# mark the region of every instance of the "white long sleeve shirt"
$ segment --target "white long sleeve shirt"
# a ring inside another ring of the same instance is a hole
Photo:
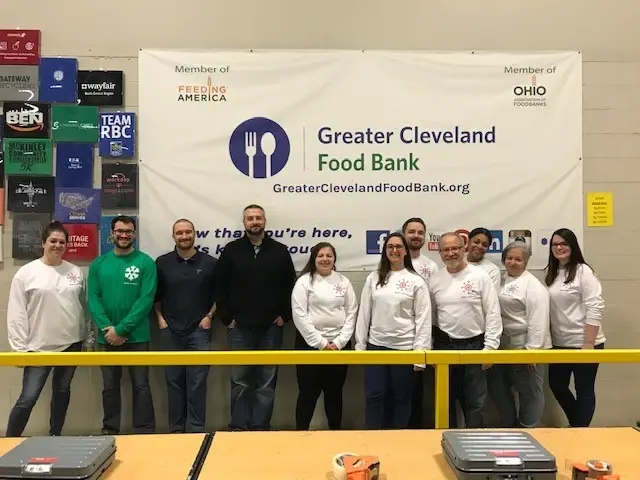
[[[547,287],[550,297],[551,336],[554,346],[581,348],[585,340],[585,332],[586,324],[599,327],[595,343],[600,344],[606,341],[601,322],[605,305],[602,296],[601,284],[591,268],[584,264],[577,266],[575,278],[569,284],[565,283],[566,273],[565,269],[559,269],[557,277],[551,285]]]
[[[437,326],[452,338],[459,339],[467,339],[484,334],[484,349],[489,350],[499,349],[502,332],[502,321],[499,303],[498,295],[493,282],[488,273],[480,267],[469,264],[461,271],[456,273],[451,273],[445,268],[438,271],[430,280],[429,287],[431,291],[433,307],[436,311],[435,320]]]
[[[426,350],[431,349],[431,304],[427,285],[423,278],[412,272],[405,269],[397,271],[390,271],[387,283],[383,286],[378,286],[378,272],[370,273],[363,287],[355,334],[356,342],[356,350],[366,350],[366,343],[397,350]]]
[[[439,269],[438,265],[432,260],[423,254],[416,258],[412,258],[412,264],[417,273],[428,283],[431,276],[435,274]]]
[[[85,291],[85,279],[82,270],[77,266],[65,261],[57,267],[49,266],[37,259],[21,267],[13,278],[10,289],[7,313],[8,342],[12,350],[18,352],[47,352],[62,351],[75,343],[85,340],[87,335]]]
[[[546,349],[551,347],[549,308],[549,295],[546,288],[533,274],[526,270],[518,277],[505,276],[505,283],[500,292],[499,296],[501,313],[503,325],[503,333],[501,339],[501,348],[510,349]]]
[[[292,308],[294,324],[308,345],[322,351],[331,341],[340,349],[344,348],[348,343],[353,335],[358,307],[357,298],[351,283],[344,275],[334,271],[326,277],[318,274],[313,275],[313,281],[310,273],[303,275],[297,280],[292,292]]]
[[[493,282],[496,292],[500,292],[502,280],[502,274],[500,268],[494,263],[489,260],[485,257],[479,262],[469,262],[469,264],[480,267],[488,273],[490,277]]]

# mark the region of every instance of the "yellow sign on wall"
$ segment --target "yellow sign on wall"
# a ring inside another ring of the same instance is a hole
[[[591,192],[587,194],[587,225],[590,227],[610,227],[614,225],[613,208],[613,196],[612,192]]]

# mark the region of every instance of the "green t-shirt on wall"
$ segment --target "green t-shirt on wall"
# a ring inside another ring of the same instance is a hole
[[[155,263],[149,255],[134,249],[129,255],[116,255],[113,251],[102,255],[92,262],[88,276],[88,306],[93,321],[98,327],[97,341],[101,344],[107,344],[102,329],[113,325],[117,334],[127,338],[127,343],[140,343],[150,341],[150,330],[149,315],[153,306],[157,285],[157,275]]]

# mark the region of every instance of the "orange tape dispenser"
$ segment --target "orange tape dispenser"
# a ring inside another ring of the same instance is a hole
[[[380,473],[380,464],[378,456],[368,455],[359,455],[351,453],[343,453],[334,457],[333,464],[333,480],[378,480]]]

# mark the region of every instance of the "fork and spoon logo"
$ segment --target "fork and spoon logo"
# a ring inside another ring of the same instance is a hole
[[[260,149],[265,156],[265,163],[266,167],[265,178],[268,178],[272,176],[272,156],[276,149],[276,138],[272,132],[269,131],[262,134],[260,138]],[[257,132],[245,132],[245,153],[247,156],[249,162],[248,169],[248,177],[255,178],[255,157],[257,153]]]
[[[241,123],[232,133],[229,143],[229,151],[232,162],[239,171],[250,178],[257,179],[265,179],[277,175],[285,166],[288,161],[290,152],[290,143],[287,134],[279,124],[270,119],[262,117],[255,117]]]

